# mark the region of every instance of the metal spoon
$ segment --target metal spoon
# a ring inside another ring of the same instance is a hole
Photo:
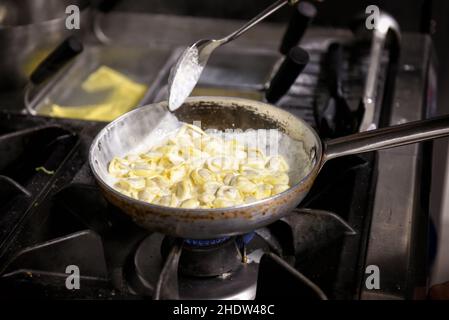
[[[168,99],[169,109],[173,111],[180,107],[192,91],[197,83],[204,68],[210,56],[215,49],[237,38],[259,22],[279,9],[288,3],[292,5],[296,4],[300,0],[279,0],[277,1],[236,31],[221,39],[204,39],[198,41],[189,47],[183,52],[175,65],[171,70],[169,78],[168,91]]]

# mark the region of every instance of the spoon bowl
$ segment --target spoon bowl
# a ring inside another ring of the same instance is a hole
[[[222,44],[220,40],[210,39],[203,39],[196,42],[192,45],[184,50],[171,70],[169,77],[169,84],[168,93],[169,107],[170,111],[174,111],[180,107],[190,94],[199,80],[202,72],[204,69],[213,51]]]

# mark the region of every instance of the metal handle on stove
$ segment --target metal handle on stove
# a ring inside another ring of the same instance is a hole
[[[375,24],[371,47],[369,67],[365,83],[364,94],[361,103],[363,105],[364,113],[360,126],[360,131],[372,130],[376,128],[374,123],[377,85],[378,83],[378,75],[381,63],[382,54],[388,34],[394,35],[394,39],[399,48],[401,36],[400,30],[396,20],[386,13],[381,12]]]
[[[342,156],[362,153],[396,147],[441,137],[449,136],[449,115],[438,117],[426,120],[416,121],[390,127],[358,133],[340,138],[334,139],[324,143],[324,154],[323,163],[328,160]]]

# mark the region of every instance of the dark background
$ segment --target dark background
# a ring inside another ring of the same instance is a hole
[[[449,0],[443,0],[324,0],[315,2],[318,9],[318,14],[314,22],[315,25],[335,27],[348,27],[352,19],[359,14],[363,14],[367,5],[377,5],[380,9],[388,12],[396,18],[403,32],[417,32],[429,34],[433,39],[438,65],[439,91],[439,107],[441,112],[449,112],[449,16]],[[231,19],[249,19],[276,0],[125,0],[119,0],[114,10],[138,12],[144,12],[224,18]],[[291,11],[285,8],[273,15],[269,20],[277,22],[288,21]]]

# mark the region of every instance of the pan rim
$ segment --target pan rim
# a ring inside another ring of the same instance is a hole
[[[150,212],[153,208],[158,211],[176,211],[186,213],[195,211],[195,215],[205,215],[245,209],[256,206],[260,206],[276,199],[284,197],[298,189],[312,179],[314,179],[320,170],[323,156],[323,143],[314,129],[306,122],[302,119],[287,111],[282,109],[277,110],[283,113],[288,114],[297,120],[312,133],[317,143],[317,148],[315,151],[315,162],[308,174],[295,184],[285,191],[269,197],[252,202],[230,207],[218,208],[194,208],[196,209],[163,206],[147,202],[133,198],[122,193],[115,189],[102,179],[95,169],[93,156],[95,147],[97,146],[100,139],[106,133],[108,128],[113,126],[131,114],[138,111],[143,108],[149,108],[150,106],[159,105],[165,106],[169,112],[167,101],[162,101],[138,107],[120,116],[102,128],[92,141],[89,150],[89,157],[88,162],[95,179],[99,183],[109,192],[120,198],[124,198],[129,202],[148,208]],[[243,98],[214,96],[198,96],[194,97],[190,97],[185,101],[189,103],[202,102],[220,103],[221,101],[225,103],[235,103],[239,105],[249,105],[254,104],[263,105],[270,109],[277,107],[267,103]]]

